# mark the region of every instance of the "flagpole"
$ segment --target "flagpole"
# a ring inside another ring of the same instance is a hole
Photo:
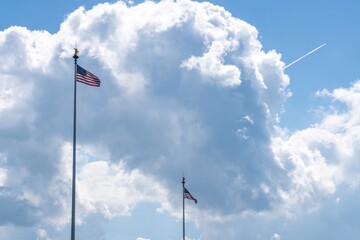
[[[71,224],[71,240],[75,240],[75,202],[76,204],[75,198],[76,200],[75,196],[76,190],[75,192],[76,180],[76,101],[77,83],[76,79],[77,69],[77,59],[80,57],[76,54],[78,54],[78,51],[75,47],[75,52],[73,57],[74,59],[75,68],[74,73],[74,99],[73,128],[73,159],[72,184],[72,203]]]
[[[183,189],[183,193],[182,197],[183,199],[183,240],[185,240],[185,200],[184,196],[185,192],[185,177],[183,177],[182,180]]]

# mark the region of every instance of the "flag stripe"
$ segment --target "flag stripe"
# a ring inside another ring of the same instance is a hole
[[[82,66],[77,65],[77,69],[76,80],[79,82],[92,86],[99,87],[101,82],[99,78],[95,75],[81,67]]]
[[[194,198],[185,187],[184,190],[184,196],[183,197],[187,199],[194,200],[194,201],[197,205],[197,199]]]

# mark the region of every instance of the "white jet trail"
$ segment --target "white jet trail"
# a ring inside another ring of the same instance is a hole
[[[320,46],[307,53],[301,57],[292,62],[284,67],[284,69],[288,68],[289,67],[297,62],[301,60],[307,56],[313,53],[321,48],[327,44],[325,43]]]

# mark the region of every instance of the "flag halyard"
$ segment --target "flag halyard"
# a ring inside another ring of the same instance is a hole
[[[79,82],[92,86],[96,87],[100,87],[100,83],[101,83],[100,79],[95,75],[78,65],[77,64],[76,80]]]

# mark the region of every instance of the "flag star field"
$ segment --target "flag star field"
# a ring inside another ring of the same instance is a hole
[[[0,14],[0,239],[23,240],[70,240],[73,132],[74,47],[78,49],[78,80],[85,84],[77,84],[76,209],[76,239],[101,240],[182,240],[182,203],[186,197],[186,240],[279,240],[358,239],[360,219],[360,167],[359,163],[360,129],[359,32],[358,1],[309,1],[212,0],[208,1],[176,0],[146,1],[100,1],[96,0],[34,1],[7,0],[2,3]],[[186,179],[186,196],[181,183],[183,175]]]

